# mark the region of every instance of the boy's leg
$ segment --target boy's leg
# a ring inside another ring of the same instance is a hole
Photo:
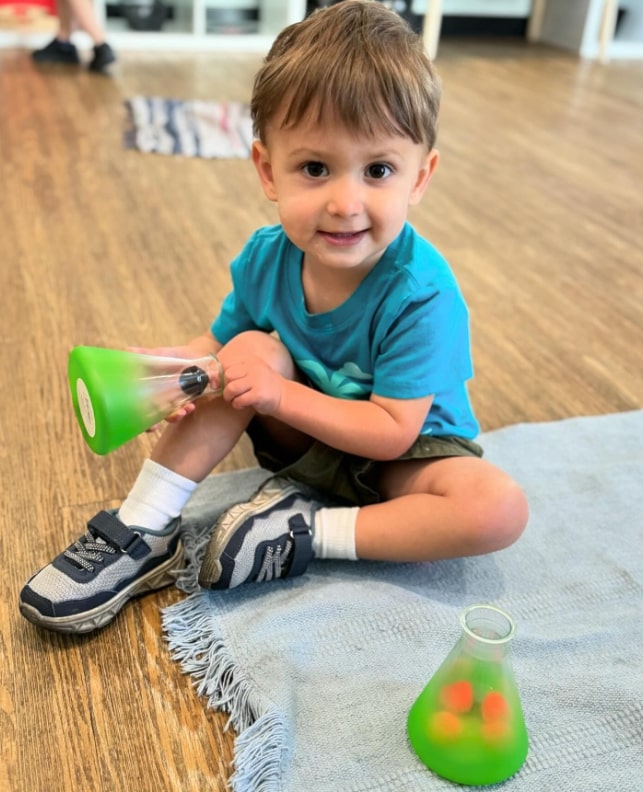
[[[132,597],[173,584],[173,571],[181,566],[183,556],[180,538],[180,513],[198,482],[207,475],[233,441],[235,431],[242,433],[247,415],[227,416],[222,400],[201,403],[198,409],[178,423],[167,426],[150,460],[146,461],[131,491],[119,510],[114,512],[100,512],[88,521],[86,533],[28,580],[20,595],[20,611],[30,622],[54,631],[82,633],[107,625]]]
[[[212,397],[198,401],[196,410],[178,422],[168,423],[119,512],[124,522],[154,530],[164,526],[169,519],[179,515],[194,489],[235,446],[255,414],[251,409],[235,409],[221,397]],[[260,356],[285,377],[294,378],[297,372],[288,352],[280,341],[263,332],[248,332],[237,337],[219,351],[218,356],[224,368],[249,353]],[[286,442],[283,433],[277,442]]]
[[[179,534],[180,521],[177,516],[194,488],[234,446],[254,414],[251,410],[236,410],[219,397],[200,402],[196,410],[179,422],[167,425],[153,452],[151,461],[145,465],[123,506],[123,520],[118,512],[101,512],[88,522],[86,533],[28,581],[20,594],[20,610],[27,619],[49,629],[68,632],[87,632],[107,624],[133,596],[173,583],[172,571],[179,566],[182,556]],[[242,354],[244,345],[255,354],[260,354],[284,376],[295,376],[295,368],[288,353],[280,342],[264,333],[245,333],[220,350],[220,358]]]
[[[522,534],[528,518],[528,506],[523,492],[508,475],[487,461],[474,457],[451,457],[431,460],[406,460],[382,464],[378,485],[384,501],[360,509],[356,525],[356,550],[359,558],[394,561],[427,561],[488,553],[508,547]]]
[[[504,548],[516,540],[525,527],[528,511],[524,494],[511,478],[490,463],[474,457],[451,457],[447,458],[397,461],[381,465],[378,486],[384,500],[380,503],[361,507],[325,507],[294,481],[268,482],[250,502],[230,509],[217,523],[199,575],[199,583],[206,588],[230,588],[242,583],[300,574],[314,555],[322,557],[395,561],[427,561],[486,553]]]
[[[151,531],[163,530],[168,522],[179,515],[196,487],[229,452],[236,444],[251,417],[248,413],[232,410],[220,397],[200,403],[195,411],[176,424],[168,424],[152,452],[150,459],[146,460],[133,486],[118,512],[119,519],[127,525],[141,526]]]

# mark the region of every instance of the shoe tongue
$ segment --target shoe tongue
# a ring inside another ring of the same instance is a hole
[[[104,539],[98,535],[89,530],[85,537],[85,541],[97,545],[103,545],[107,546],[107,542]]]

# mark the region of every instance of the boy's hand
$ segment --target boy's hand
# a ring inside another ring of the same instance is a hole
[[[237,360],[224,370],[225,388],[222,397],[236,409],[252,408],[258,413],[268,415],[272,414],[278,409],[281,400],[283,379],[281,375],[272,368],[262,358],[249,356],[241,360]]]
[[[185,417],[193,412],[196,408],[196,404],[193,402],[189,402],[180,408],[176,410],[165,418],[164,420],[170,423],[177,423]]]
[[[164,421],[171,423],[177,423],[196,409],[196,404],[190,402],[185,405],[164,418]],[[145,430],[148,433],[154,433],[158,431],[161,425],[157,423]]]

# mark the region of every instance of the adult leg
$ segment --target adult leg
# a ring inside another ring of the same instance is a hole
[[[91,37],[95,45],[99,45],[105,43],[105,34],[102,26],[98,19],[91,0],[58,0],[60,6],[59,17],[62,27],[62,22],[61,11],[71,18],[70,25],[74,23]]]
[[[106,42],[103,28],[96,14],[91,0],[58,0],[57,13],[59,24],[58,34],[54,40],[44,47],[32,53],[32,57],[37,63],[46,64],[57,64],[78,65],[80,61],[76,47],[71,41],[72,32],[77,27],[86,32],[94,42],[94,54],[88,66],[91,71],[98,72],[106,72],[108,67],[117,59],[111,47]]]
[[[45,46],[32,52],[32,58],[36,63],[45,65],[50,64],[65,65],[77,67],[81,62],[75,45],[70,41],[74,28],[72,13],[68,0],[58,0],[57,4],[58,32],[55,38]]]
[[[102,26],[95,12],[92,0],[66,0],[70,7],[73,20],[78,27],[86,32],[94,42],[93,55],[88,65],[89,70],[96,73],[107,73],[110,67],[116,60],[116,55],[105,39],[105,34]]]
[[[69,42],[74,29],[71,7],[68,0],[57,0],[56,11],[58,19],[59,27],[57,38],[62,41]]]

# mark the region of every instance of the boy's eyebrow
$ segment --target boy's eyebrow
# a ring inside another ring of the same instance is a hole
[[[289,156],[295,157],[304,156],[304,155],[309,156],[313,155],[316,156],[324,156],[326,152],[320,154],[317,149],[315,149],[304,147],[299,148],[290,150],[288,153]]]
[[[288,157],[300,157],[304,156],[322,159],[333,156],[334,150],[331,146],[326,150],[309,147],[299,147],[288,152]],[[400,152],[393,146],[382,149],[375,149],[365,152],[365,159],[375,161],[393,156],[401,156]]]

